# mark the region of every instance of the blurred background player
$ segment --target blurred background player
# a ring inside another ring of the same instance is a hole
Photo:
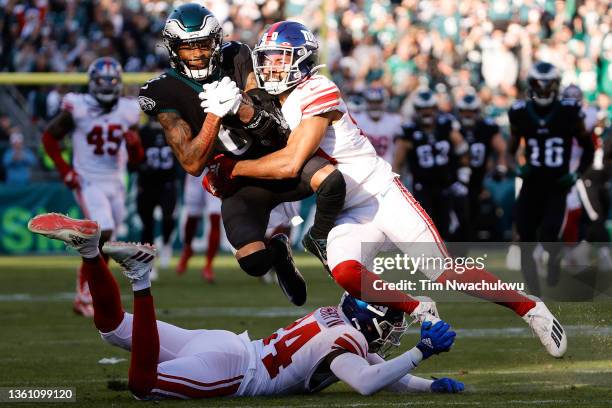
[[[353,110],[349,109],[357,125],[368,138],[374,147],[378,155],[388,162],[392,164],[394,155],[394,139],[402,134],[402,120],[401,116],[388,110],[389,97],[387,91],[381,87],[371,87],[366,90],[363,95],[365,108],[357,113],[353,114]]]
[[[140,110],[136,99],[121,97],[122,87],[122,68],[114,58],[104,57],[92,62],[88,70],[88,93],[68,93],[63,98],[59,114],[53,118],[44,132],[42,139],[46,152],[53,161],[64,183],[72,190],[84,216],[99,223],[101,230],[101,245],[112,237],[123,220],[125,212],[125,189],[124,180],[128,159],[132,163],[139,163],[143,157],[143,149],[137,132],[140,115]],[[93,310],[87,285],[80,268],[77,277],[77,292],[74,304],[74,312],[91,317]],[[72,144],[73,152],[72,165],[65,162],[61,154],[60,139],[72,132]]]
[[[460,125],[452,115],[439,112],[436,95],[430,89],[420,89],[413,97],[414,116],[412,122],[404,126],[402,136],[397,139],[393,168],[394,172],[400,173],[404,165],[408,164],[413,183],[412,190],[415,197],[434,221],[443,239],[450,239],[451,211],[453,211],[453,196],[466,197],[470,175],[469,168],[465,165],[467,160],[468,147],[459,131]]]
[[[124,311],[118,285],[98,250],[100,231],[97,223],[87,220],[76,220],[57,214],[44,214],[34,218],[27,224],[30,231],[64,242],[78,251],[86,265],[86,275],[91,288],[95,310],[94,322],[103,339],[110,344],[131,351],[128,387],[137,399],[171,398],[188,399],[228,396],[247,396],[315,393],[340,380],[362,395],[371,395],[382,390],[399,393],[414,392],[435,392],[454,393],[463,391],[464,384],[448,378],[430,380],[410,375],[420,362],[434,355],[451,350],[456,334],[449,325],[434,315],[427,315],[421,326],[420,339],[414,347],[389,361],[384,360],[385,353],[398,346],[407,327],[403,312],[384,307],[374,306],[345,294],[337,306],[321,307],[263,339],[251,340],[246,332],[240,335],[224,330],[188,330],[157,320],[151,289],[150,273],[155,257],[155,248],[147,245],[109,241],[103,248],[123,269],[124,275],[131,280],[134,305],[133,315]]]
[[[168,266],[172,253],[172,234],[175,227],[175,209],[177,201],[177,166],[171,148],[167,145],[161,125],[155,119],[150,119],[140,130],[140,135],[144,151],[145,160],[138,166],[138,190],[137,205],[138,213],[142,222],[142,232],[141,239],[142,243],[154,244],[155,236],[155,228],[154,209],[159,206],[161,212],[161,226],[162,244],[160,248],[160,266],[164,268]]]
[[[221,237],[221,200],[208,192],[202,187],[202,182],[203,176],[195,177],[187,173],[185,178],[183,198],[184,208],[186,218],[183,229],[183,249],[176,269],[177,275],[182,275],[186,271],[188,263],[193,254],[192,242],[197,233],[200,222],[204,213],[206,216],[206,222],[208,225],[208,242],[206,254],[206,261],[201,273],[203,279],[210,283],[214,282],[215,276],[213,269],[213,261],[219,249]]]
[[[480,218],[484,179],[488,169],[489,160],[494,152],[496,162],[493,177],[499,180],[507,174],[506,143],[500,131],[499,127],[492,119],[482,116],[480,99],[473,89],[471,90],[457,100],[456,109],[461,127],[460,131],[464,139],[469,146],[469,163],[471,171],[468,185],[469,213],[468,221],[469,233],[468,237],[470,241],[477,241],[476,226]]]
[[[528,78],[528,99],[516,101],[508,113],[511,129],[511,137],[509,143],[510,154],[515,156],[521,140],[525,140],[525,154],[526,164],[518,168],[517,172],[523,181],[516,205],[516,224],[521,243],[521,268],[526,282],[531,292],[538,295],[540,290],[533,253],[537,242],[541,242],[543,247],[549,254],[546,273],[548,286],[555,286],[559,279],[560,258],[558,245],[551,244],[559,241],[565,215],[567,194],[576,181],[592,165],[594,149],[592,141],[585,131],[584,118],[580,105],[574,100],[569,99],[559,100],[560,73],[554,65],[544,62],[537,62],[531,67]],[[583,150],[579,164],[574,172],[570,170],[570,160],[573,138]]]

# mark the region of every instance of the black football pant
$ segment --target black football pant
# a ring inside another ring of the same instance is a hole
[[[566,201],[568,190],[555,188],[547,188],[545,184],[526,181],[522,187],[516,205],[516,226],[521,244],[521,268],[526,283],[532,293],[539,296],[540,290],[535,263],[533,256],[533,251],[539,241],[549,254],[547,282],[549,286],[554,286],[558,282],[560,269],[560,245],[555,243],[559,242],[566,211]]]
[[[153,244],[154,240],[154,231],[155,223],[153,215],[155,207],[159,205],[162,211],[162,234],[164,243],[168,243],[175,226],[174,211],[177,200],[177,189],[175,181],[163,181],[147,179],[141,180],[139,178],[138,187],[137,210],[143,224],[141,239],[143,243],[148,243]]]
[[[444,193],[442,189],[428,187],[422,183],[414,183],[413,195],[430,217],[434,223],[439,233],[443,240],[449,240],[450,211],[452,206],[451,197]]]

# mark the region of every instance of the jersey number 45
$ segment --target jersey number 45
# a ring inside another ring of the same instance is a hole
[[[105,133],[102,126],[95,125],[87,135],[87,140],[88,144],[96,146],[93,151],[95,155],[102,155],[107,154],[113,156],[117,154],[123,138],[123,131],[121,125],[109,124]],[[106,149],[104,148],[105,144],[109,145]]]

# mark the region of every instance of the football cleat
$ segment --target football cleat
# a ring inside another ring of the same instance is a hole
[[[206,282],[211,283],[209,284],[215,283],[215,275],[213,270],[211,266],[207,266],[202,269],[202,277]]]
[[[565,353],[567,349],[567,336],[562,326],[549,310],[545,304],[538,298],[534,296],[527,296],[537,304],[522,317],[529,325],[535,334],[537,335],[547,351],[552,356],[558,358],[562,357]]]
[[[421,324],[426,321],[430,321],[434,326],[440,319],[436,304],[432,299],[426,296],[416,296],[413,298],[419,301],[419,305],[414,309],[410,315],[414,319],[412,323],[417,323]]]
[[[82,315],[82,316],[90,318],[94,316],[94,309],[92,303],[87,303],[89,302],[84,301],[77,296],[74,301],[73,304],[73,310],[75,314]]]
[[[303,305],[306,301],[307,295],[306,283],[293,261],[291,248],[288,237],[284,234],[276,234],[270,239],[269,243],[276,251],[276,258],[274,263],[274,267],[278,279],[279,285],[286,296],[294,305],[299,306]]]
[[[327,257],[327,239],[315,239],[311,236],[310,229],[304,236],[302,240],[302,244],[305,250],[309,252],[318,258],[322,263],[327,271],[327,272],[331,274],[331,272],[328,266]]]
[[[156,252],[155,247],[148,244],[117,242],[108,242],[103,245],[103,252],[108,255],[121,266],[125,276],[133,282],[140,280],[148,276],[152,269],[155,260]]]
[[[172,248],[171,244],[165,244],[161,246],[159,253],[159,263],[161,268],[166,268],[169,266],[171,258],[172,258]]]
[[[177,275],[181,275],[185,273],[189,259],[193,256],[193,251],[191,247],[184,247],[181,256],[177,265],[176,270]]]
[[[49,213],[36,216],[28,222],[28,228],[31,232],[39,234],[47,237],[65,242],[68,246],[75,249],[82,255],[94,255],[98,253],[98,247],[100,235],[100,229],[97,222],[89,220],[77,220],[58,213]]]

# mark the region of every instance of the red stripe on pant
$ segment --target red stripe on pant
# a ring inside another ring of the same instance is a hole
[[[207,390],[203,390],[183,384],[166,381],[162,379],[158,379],[156,386],[156,389],[167,392],[184,396],[192,399],[205,398],[228,396],[234,395],[238,390],[240,386],[240,382],[230,385]]]
[[[178,380],[191,383],[198,386],[207,387],[212,387],[224,384],[243,379],[244,375],[237,376],[229,379],[221,380],[215,382],[209,383],[200,382],[195,380],[184,377],[176,376],[163,373],[158,373],[158,377],[163,377],[162,380],[166,380],[171,379]]]
[[[376,291],[375,287],[380,287],[380,285],[375,286],[376,282],[385,282],[375,274],[367,270],[367,268],[359,262],[355,260],[348,260],[342,262],[332,269],[332,275],[336,282],[352,296],[367,301],[375,299],[374,303],[400,310],[409,314],[418,306],[419,301],[399,291],[386,289]]]

